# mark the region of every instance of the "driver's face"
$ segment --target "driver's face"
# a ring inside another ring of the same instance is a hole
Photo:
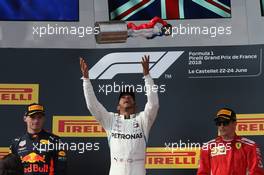
[[[125,95],[121,96],[121,97],[119,101],[119,106],[122,108],[127,108],[134,107],[135,106],[135,102],[132,96],[130,95]]]
[[[43,114],[41,113],[37,113],[35,114],[34,114],[30,116],[26,116],[25,121],[27,125],[27,127],[31,129],[32,130],[37,131],[42,129],[44,124],[45,118]]]
[[[221,123],[221,124],[218,125],[218,129],[220,136],[226,136],[224,137],[232,136],[235,132],[237,123],[233,121],[231,121],[226,124],[225,125]]]

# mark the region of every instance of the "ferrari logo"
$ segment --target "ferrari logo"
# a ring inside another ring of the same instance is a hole
[[[241,143],[237,142],[235,145],[237,149],[240,149],[242,145]]]

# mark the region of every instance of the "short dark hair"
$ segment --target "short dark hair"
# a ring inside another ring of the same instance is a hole
[[[135,102],[135,94],[132,88],[128,87],[123,91],[121,91],[119,97],[118,101],[120,101],[121,97],[126,95],[130,95],[133,99]]]

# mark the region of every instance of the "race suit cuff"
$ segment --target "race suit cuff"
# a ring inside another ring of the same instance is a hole
[[[147,75],[143,77],[143,78],[147,80],[148,79],[152,79],[150,75],[150,74]]]
[[[83,75],[80,79],[82,80],[86,80],[90,78],[84,78]]]
[[[90,85],[91,83],[89,78],[86,78],[82,77],[80,78],[84,81],[83,82],[84,87],[86,85]]]

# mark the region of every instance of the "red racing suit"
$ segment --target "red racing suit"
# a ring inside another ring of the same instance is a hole
[[[201,152],[198,171],[197,170],[197,175],[264,175],[263,165],[261,159],[261,155],[260,150],[254,141],[248,139],[240,136],[235,136],[234,140],[228,141],[224,141],[221,136],[208,142],[202,147]]]

